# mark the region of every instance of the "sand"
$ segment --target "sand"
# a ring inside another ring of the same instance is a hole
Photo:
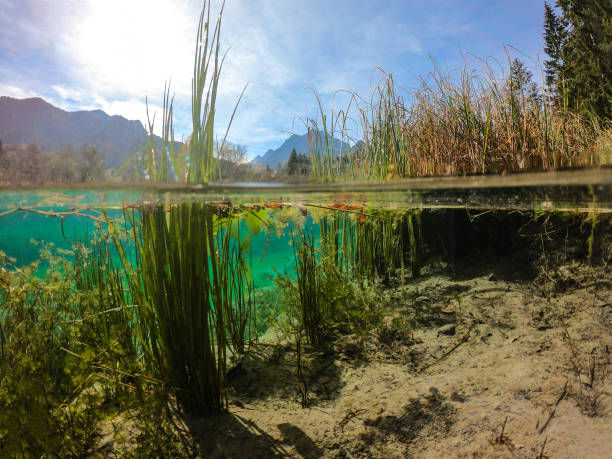
[[[402,458],[406,457],[567,458],[612,458],[612,302],[610,269],[574,263],[532,280],[517,280],[484,270],[459,277],[432,269],[420,277],[386,290],[391,305],[381,326],[363,336],[339,336],[327,350],[303,358],[305,387],[297,382],[295,348],[286,342],[269,341],[255,346],[228,375],[230,386],[230,414],[208,418],[187,417],[184,427],[201,457]],[[307,396],[307,407],[302,407],[303,388]]]

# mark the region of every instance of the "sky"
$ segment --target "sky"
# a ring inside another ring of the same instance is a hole
[[[476,57],[505,65],[508,52],[524,61],[541,81],[539,60],[544,60],[542,30],[543,0],[226,0],[221,33],[221,51],[227,52],[218,93],[216,135],[222,137],[241,92],[249,83],[227,136],[232,142],[245,145],[251,158],[280,145],[289,133],[304,134],[304,120],[317,115],[316,90],[326,111],[344,109],[353,93],[367,101],[385,72],[391,73],[400,90],[409,94],[436,66],[444,72],[458,71],[466,61],[478,66]],[[0,95],[22,98],[41,97],[60,108],[71,111],[101,109],[110,114],[147,122],[145,98],[149,100],[149,107],[160,119],[164,84],[169,80],[175,97],[175,138],[180,139],[191,133],[191,84],[196,31],[203,0],[0,0]],[[358,123],[353,115],[352,136],[359,137]],[[212,0],[213,13],[218,11],[222,1]]]

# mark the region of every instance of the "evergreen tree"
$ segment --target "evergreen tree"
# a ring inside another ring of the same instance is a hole
[[[557,0],[557,5],[561,10],[561,15],[557,16],[550,6],[545,5],[545,33],[546,51],[551,59],[545,62],[547,72],[551,72],[549,86],[555,85],[557,99],[565,101],[572,108],[581,112],[593,114],[602,119],[612,119],[612,20],[612,0]]]
[[[553,94],[557,94],[556,85],[560,78],[560,74],[562,66],[562,50],[567,34],[564,18],[558,16],[553,8],[546,1],[544,4],[544,39],[545,43],[544,50],[550,59],[544,61],[546,83]]]
[[[296,163],[297,165],[297,170],[298,174],[304,176],[304,175],[308,175],[310,172],[311,163],[310,159],[307,155],[303,154],[298,154]]]
[[[509,83],[512,95],[515,101],[522,103],[526,100],[533,102],[538,103],[540,99],[537,85],[534,81],[532,72],[527,68],[523,62],[516,58],[512,62],[510,68]]]
[[[83,160],[81,171],[81,181],[96,181],[101,179],[104,171],[103,160],[96,150],[95,146],[88,148],[84,148],[82,152]]]
[[[299,167],[298,161],[299,162],[298,156],[296,152],[295,148],[293,148],[287,162],[287,169],[288,175],[294,175],[299,172],[298,171]]]

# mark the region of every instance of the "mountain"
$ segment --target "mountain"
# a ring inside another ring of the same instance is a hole
[[[0,139],[7,144],[35,144],[43,151],[56,151],[69,146],[78,150],[84,146],[96,146],[97,151],[105,158],[105,165],[109,168],[118,168],[136,151],[140,148],[147,139],[147,132],[140,121],[128,120],[121,116],[111,116],[100,110],[67,112],[54,106],[40,98],[18,99],[1,96],[0,101]]]
[[[256,156],[253,160],[253,164],[264,164],[274,168],[279,164],[286,163],[290,155],[293,148],[295,148],[297,154],[301,153],[310,156],[309,144],[308,139],[308,133],[301,136],[294,134],[287,138],[279,148],[275,149],[269,149],[265,154]],[[349,144],[338,139],[334,138],[333,141],[333,149],[335,153],[347,152],[349,148]]]

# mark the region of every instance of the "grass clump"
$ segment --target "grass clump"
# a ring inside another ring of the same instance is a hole
[[[292,239],[296,273],[295,281],[290,275],[277,276],[276,283],[282,294],[286,323],[293,334],[305,337],[307,344],[313,347],[320,346],[337,332],[344,333],[364,333],[379,323],[383,307],[376,283],[364,283],[357,271],[343,261],[330,239],[322,240],[321,245],[315,245],[314,228],[300,230]],[[323,233],[330,236],[329,228]],[[319,225],[330,224],[328,220]]]
[[[220,284],[221,269],[215,243],[212,207],[202,203],[187,203],[171,207],[167,213],[163,205],[142,206],[138,219],[134,213],[130,220],[135,250],[135,270],[131,265],[117,236],[113,233],[127,273],[131,297],[135,307],[127,310],[126,316],[138,347],[142,354],[146,369],[154,376],[164,381],[177,391],[177,396],[185,406],[206,411],[222,411],[226,406],[224,387],[226,360],[226,339],[223,304],[223,291]]]
[[[120,367],[113,360],[116,356],[128,361],[121,349],[113,348],[124,331],[106,320],[109,314],[100,314],[103,308],[99,294],[95,289],[77,288],[82,278],[82,266],[69,260],[75,253],[57,249],[51,244],[42,244],[40,252],[40,260],[24,267],[17,268],[9,257],[0,251],[0,457],[38,457],[56,455],[64,457],[81,457],[95,452],[100,433],[100,424],[117,406],[123,393],[123,386],[115,382],[111,369]],[[37,276],[41,264],[48,265],[43,278]],[[87,257],[85,249],[81,247],[79,257]]]
[[[227,409],[225,383],[228,349],[237,354],[242,353],[255,332],[254,319],[254,287],[249,274],[239,233],[233,234],[239,223],[226,216],[221,218],[210,204],[195,202],[178,204],[167,208],[163,205],[145,205],[127,218],[134,250],[133,261],[123,245],[118,232],[109,224],[115,246],[119,252],[129,287],[129,295],[125,296],[125,316],[138,351],[142,356],[146,371],[156,379],[163,381],[186,409],[205,412],[219,412]]]
[[[563,104],[554,104],[547,91],[537,89],[531,78],[531,74],[519,60],[510,60],[507,72],[487,61],[471,66],[467,63],[460,72],[444,73],[436,66],[414,91],[402,92],[391,75],[386,73],[368,101],[362,101],[356,105],[360,120],[359,134],[362,138],[350,151],[340,155],[331,149],[323,149],[326,167],[312,167],[317,180],[332,181],[339,179],[384,180],[409,177],[484,174],[503,174],[525,171],[547,171],[569,168],[595,167],[609,164],[612,153],[612,127],[609,121],[571,111]],[[346,120],[353,100],[361,100],[355,95],[346,110],[326,115],[318,98],[320,119],[307,121],[311,130],[348,139]],[[317,146],[311,143],[311,156],[316,159]]]

